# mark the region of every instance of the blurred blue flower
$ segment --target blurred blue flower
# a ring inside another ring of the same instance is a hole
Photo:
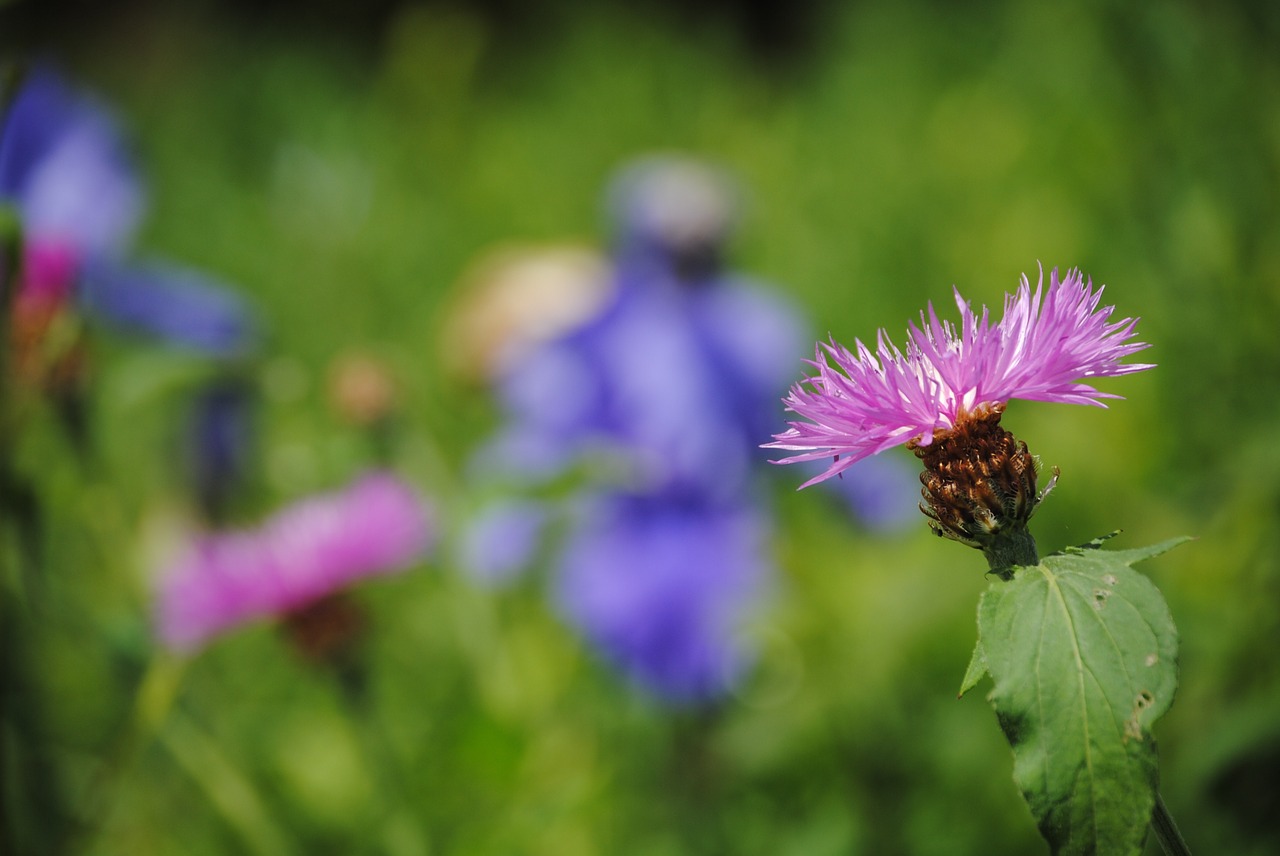
[[[247,304],[228,289],[193,271],[158,263],[131,267],[119,261],[127,252],[145,207],[145,192],[115,117],[94,98],[71,89],[53,68],[41,64],[26,74],[0,129],[0,199],[14,205],[22,223],[24,246],[18,300],[39,305],[23,313],[45,315],[74,298],[88,315],[129,332],[140,333],[216,356],[241,354],[253,340],[253,323]]]
[[[768,457],[759,447],[784,423],[780,400],[794,373],[795,355],[810,339],[808,326],[795,306],[776,290],[723,268],[723,248],[735,218],[736,189],[723,174],[699,162],[673,157],[649,158],[623,171],[610,190],[610,208],[618,222],[612,300],[592,319],[523,358],[497,379],[497,393],[507,414],[507,424],[484,453],[494,457],[481,468],[538,482],[556,475],[584,455],[608,451],[623,461],[635,489],[684,492],[719,501],[750,489],[758,465]],[[878,529],[895,529],[912,521],[913,503],[902,500],[919,492],[918,481],[906,462],[858,468],[830,486],[864,524]],[[874,500],[883,492],[883,508]]]
[[[528,500],[507,500],[492,505],[481,512],[464,533],[461,548],[461,561],[477,579],[489,585],[500,586],[515,579],[526,566],[531,555],[536,551],[544,528],[551,516],[545,504]]]
[[[885,456],[875,456],[856,463],[841,473],[840,477],[823,483],[826,488],[836,496],[861,524],[874,531],[885,532],[902,530],[915,521],[922,488],[918,477],[901,458]],[[825,461],[800,463],[799,468],[811,477],[817,475],[828,466]]]
[[[90,262],[83,271],[80,296],[84,309],[94,319],[124,332],[151,336],[172,344],[219,357],[230,357],[242,354],[256,344],[257,336],[253,315],[247,302],[228,286],[194,270],[162,262],[152,262],[139,265],[122,265],[109,262]]]
[[[502,378],[499,391],[518,434],[531,443],[535,437],[546,447],[532,467],[544,469],[548,461],[567,462],[584,449],[607,447],[627,459],[641,485],[654,490],[682,490],[717,497],[732,496],[744,488],[754,464],[764,459],[758,443],[775,425],[779,389],[785,388],[789,348],[804,341],[805,331],[784,303],[765,290],[742,282],[722,282],[715,288],[691,291],[669,277],[644,279],[625,269],[619,271],[618,297],[601,316],[525,360]]]
[[[507,419],[497,436],[478,452],[472,474],[493,483],[536,486],[579,474],[586,483],[569,501],[567,544],[552,561],[556,598],[565,616],[603,656],[638,684],[671,701],[706,701],[727,691],[752,661],[752,643],[739,632],[741,623],[768,590],[774,571],[767,557],[766,515],[756,486],[768,454],[759,447],[784,423],[781,399],[795,370],[795,355],[811,338],[798,309],[773,289],[724,269],[723,251],[736,214],[737,190],[721,172],[686,158],[655,158],[625,170],[612,187],[608,202],[617,226],[608,295],[597,315],[526,353],[497,377],[494,387]],[[534,524],[528,501],[482,513],[471,525],[463,558],[477,578],[490,582],[509,580],[538,553],[544,520]],[[910,521],[919,482],[909,468],[888,460],[852,471],[830,485],[854,514],[870,528],[896,528]]]
[[[224,522],[233,497],[245,481],[253,451],[255,393],[248,381],[236,376],[216,378],[196,392],[189,406],[185,435],[185,450],[186,476],[196,500],[206,519],[215,523]]]
[[[718,505],[686,502],[662,496],[616,495],[593,497],[563,552],[555,595],[565,619],[596,647],[603,658],[645,689],[666,700],[679,703],[713,700],[731,690],[752,662],[754,651],[742,627],[772,579],[772,569],[767,560],[767,526],[759,511],[742,504]]]
[[[80,258],[101,254],[116,255],[123,251],[133,237],[145,206],[144,191],[114,115],[94,99],[70,89],[56,72],[46,66],[38,66],[25,77],[0,127],[0,197],[15,205],[22,220],[27,242],[60,247]]]

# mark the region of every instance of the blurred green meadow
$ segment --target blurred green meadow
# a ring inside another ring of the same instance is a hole
[[[352,711],[331,676],[299,659],[270,624],[246,626],[182,661],[153,641],[149,596],[160,538],[183,490],[176,463],[175,411],[206,367],[161,348],[100,334],[93,342],[92,455],[81,460],[46,412],[21,436],[13,465],[33,480],[44,512],[41,574],[26,576],[10,530],[3,545],[3,841],[12,853],[175,854],[926,854],[1047,852],[1013,783],[1011,754],[983,692],[955,698],[973,644],[976,599],[988,583],[980,554],[933,537],[924,523],[893,537],[864,532],[785,468],[774,474],[779,588],[751,629],[764,643],[752,680],[718,707],[673,712],[637,691],[599,662],[553,613],[536,579],[499,593],[475,586],[459,572],[449,538],[472,507],[461,464],[497,419],[488,395],[449,372],[443,332],[465,270],[501,242],[609,241],[600,195],[618,165],[653,150],[687,151],[730,167],[748,190],[749,208],[733,248],[733,266],[775,284],[806,308],[816,335],[868,340],[882,326],[896,339],[929,300],[952,318],[951,285],[995,310],[1023,272],[1080,266],[1138,328],[1156,370],[1099,385],[1126,397],[1106,410],[1013,402],[1003,422],[1063,477],[1032,526],[1044,553],[1121,528],[1124,548],[1189,534],[1199,539],[1140,567],[1164,592],[1181,633],[1181,690],[1159,724],[1162,793],[1195,852],[1261,854],[1280,851],[1280,656],[1280,53],[1280,15],[1268,4],[1003,3],[968,9],[913,0],[802,6],[811,18],[783,44],[745,37],[730,6],[450,4],[286,5],[13,3],[0,7],[0,49],[49,57],[113,105],[131,132],[152,197],[139,248],[204,269],[237,286],[258,310],[269,339],[261,364],[260,455],[239,513],[251,520],[294,498],[344,482],[371,461],[365,437],[337,416],[327,393],[335,358],[371,353],[392,369],[401,404],[391,462],[438,503],[443,547],[419,569],[357,587],[370,618],[365,705]]]

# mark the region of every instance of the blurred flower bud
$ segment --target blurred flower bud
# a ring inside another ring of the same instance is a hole
[[[364,427],[374,425],[387,419],[396,408],[397,388],[390,370],[385,363],[370,354],[358,352],[348,352],[335,358],[328,369],[328,395],[331,406],[344,419],[353,424]]]
[[[226,520],[234,499],[246,483],[254,450],[254,412],[256,405],[256,390],[246,378],[232,374],[213,380],[195,393],[189,406],[185,436],[184,462],[188,484],[206,519],[217,524]]]
[[[683,280],[698,280],[717,274],[722,264],[723,247],[736,224],[741,193],[728,174],[712,165],[690,157],[675,155],[656,155],[641,159],[623,169],[614,180],[608,194],[608,209],[618,228],[619,251],[623,256],[648,255],[668,260]]]
[[[462,277],[459,293],[442,333],[442,358],[450,372],[466,381],[487,384],[539,347],[592,319],[600,310],[613,290],[607,264],[602,255],[583,247],[564,245],[560,246],[499,248],[481,257]]]

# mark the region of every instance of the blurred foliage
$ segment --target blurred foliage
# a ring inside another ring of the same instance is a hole
[[[237,282],[266,316],[271,353],[261,368],[262,468],[240,513],[248,519],[310,490],[336,484],[369,461],[369,449],[325,404],[325,374],[336,355],[364,348],[394,368],[404,404],[394,463],[455,513],[466,505],[458,464],[494,419],[485,397],[443,375],[437,341],[459,272],[495,241],[603,240],[599,191],[619,162],[650,149],[686,149],[729,165],[751,190],[751,210],[735,252],[741,267],[780,284],[809,308],[817,332],[849,341],[885,325],[894,336],[928,300],[946,310],[953,282],[975,303],[996,304],[1022,271],[1077,265],[1104,283],[1120,315],[1138,315],[1157,370],[1105,385],[1127,397],[1108,411],[1014,403],[1004,422],[1064,478],[1035,522],[1043,553],[1121,527],[1126,548],[1189,532],[1200,540],[1143,568],[1166,594],[1181,635],[1181,692],[1159,727],[1162,790],[1194,851],[1262,854],[1279,848],[1280,666],[1271,647],[1280,631],[1280,455],[1274,442],[1280,397],[1280,209],[1280,26],[1270,5],[994,2],[980,10],[919,1],[805,7],[815,22],[782,56],[736,37],[728,9],[692,16],[672,7],[383,4],[357,27],[322,27],[328,4],[275,6],[270,16],[213,4],[11,4],[6,49],[53,55],[117,106],[132,127],[154,198],[141,245]],[[430,566],[357,592],[375,618],[367,653],[370,687],[354,708],[326,673],[299,661],[268,626],[235,633],[186,664],[156,652],[150,634],[147,573],[178,501],[174,414],[202,368],[157,349],[99,337],[94,382],[95,454],[79,461],[48,415],[14,452],[14,469],[33,476],[43,512],[42,573],[23,576],[17,541],[4,532],[3,836],[39,853],[755,854],[1043,852],[1011,777],[1011,757],[988,704],[953,698],[972,646],[983,560],[927,533],[874,541],[780,473],[776,548],[787,578],[758,627],[766,648],[754,682],[715,711],[664,711],[605,671],[549,611],[535,583],[496,596],[469,586],[444,555]]]

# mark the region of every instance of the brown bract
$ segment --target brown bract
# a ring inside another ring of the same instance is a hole
[[[363,608],[347,593],[341,592],[323,597],[286,615],[281,623],[286,635],[298,653],[306,660],[321,663],[332,662],[342,659],[363,636],[367,628],[367,618]]]
[[[921,509],[937,534],[983,550],[995,569],[997,556],[1005,567],[1011,546],[1018,546],[1012,552],[1017,564],[1039,561],[1025,527],[1042,497],[1037,492],[1037,462],[1024,443],[999,425],[1004,406],[994,404],[963,415],[951,430],[937,432],[928,446],[913,442],[907,444],[926,467],[920,477],[923,487]]]

